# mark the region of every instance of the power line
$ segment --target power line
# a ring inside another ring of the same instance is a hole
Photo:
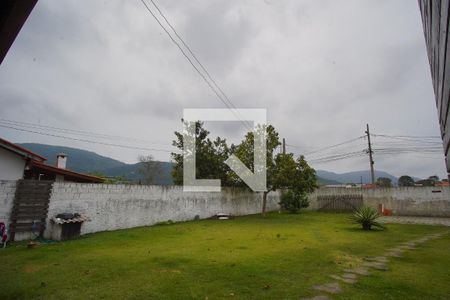
[[[314,148],[313,147],[305,146],[297,146],[290,144],[286,143],[286,146],[289,147],[300,149],[310,148]]]
[[[223,90],[217,83],[210,74],[204,65],[202,64],[193,51],[188,45],[177,31],[172,25],[167,18],[163,13],[159,7],[155,2],[154,0],[150,0],[157,10],[162,17],[175,34],[185,47],[207,76],[225,99],[234,109],[237,109],[233,103],[226,94]],[[249,122],[245,120],[245,121],[248,126],[252,126]]]
[[[432,139],[436,139],[436,137],[424,137],[421,138],[417,137],[411,138],[413,137],[399,136],[393,136],[381,134],[372,134],[372,136],[376,137],[380,137],[397,140],[409,142],[421,143],[426,144],[442,144],[442,141],[432,141]],[[440,137],[437,137],[438,138],[440,139]]]
[[[325,157],[318,160],[312,160],[308,161],[308,163],[315,164],[329,163],[332,162],[344,160],[352,158],[356,158],[365,156],[366,154],[362,151],[359,152],[343,154],[338,156],[332,157]]]
[[[225,106],[232,111],[236,118],[241,121],[248,130],[250,129],[247,123],[239,118],[236,113],[222,97],[213,86],[207,79],[206,77],[198,68],[192,61],[180,45],[174,38],[166,28],[160,21],[153,12],[144,0],[140,0],[143,4],[147,10],[157,22],[169,37],[172,42],[176,45],[183,55],[188,61],[195,70],[202,78],[208,86]],[[161,15],[163,14],[152,0],[153,5],[157,8]],[[163,16],[167,23],[169,24],[166,18]],[[181,41],[185,44],[181,38],[179,37]],[[192,56],[197,60],[194,55]],[[173,28],[170,24],[169,26]]]
[[[19,131],[32,133],[47,136],[55,137],[64,139],[84,142],[94,144],[98,144],[102,145],[118,147],[122,148],[139,150],[152,151],[167,152],[169,153],[174,152],[166,149],[151,148],[143,147],[139,147],[124,145],[109,143],[90,140],[70,137],[66,136],[47,133],[30,130],[0,124],[0,127],[11,129]]]
[[[423,153],[432,154],[434,153],[442,155],[442,149],[428,149],[424,148],[414,149],[398,149],[388,148],[380,149],[374,148],[373,151],[378,155],[392,155],[410,153]],[[367,150],[361,150],[359,151],[349,152],[325,156],[309,160],[308,162],[312,163],[325,162],[329,162],[361,156],[365,156]]]
[[[406,138],[415,139],[441,139],[441,137],[439,136],[429,136],[425,135],[423,136],[405,135],[396,135],[378,134],[372,134],[375,135],[386,137]]]
[[[332,145],[317,149],[313,151],[306,153],[305,152],[305,157],[306,156],[320,152],[340,146],[356,141],[365,137],[366,136],[359,136],[359,137],[348,140],[337,144]]]
[[[82,136],[92,137],[106,139],[110,139],[112,140],[117,139],[133,141],[142,142],[153,144],[165,145],[165,144],[153,142],[151,141],[133,138],[123,136],[113,135],[106,134],[89,131],[78,130],[65,128],[56,127],[47,125],[11,120],[0,118],[0,124],[2,123],[11,126],[17,126],[21,127],[37,129],[42,130],[48,130],[53,131],[75,135]]]
[[[359,150],[361,151],[356,151],[345,153],[334,155],[326,156],[310,160],[309,161],[309,162],[326,161],[331,161],[338,160],[344,158],[355,156],[360,156],[365,155],[364,150]]]

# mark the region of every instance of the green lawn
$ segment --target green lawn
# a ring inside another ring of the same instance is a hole
[[[364,256],[381,255],[386,249],[429,233],[444,232],[449,228],[434,226],[406,225],[389,225],[385,231],[364,232],[348,222],[348,214],[340,214],[307,212],[296,215],[273,213],[264,218],[258,215],[239,218],[227,221],[205,220],[100,233],[84,236],[77,240],[45,245],[33,250],[26,249],[25,243],[18,243],[0,252],[0,299],[29,298],[63,299],[112,298],[186,299],[295,299],[322,294],[312,290],[311,286],[333,281],[327,276],[338,273],[343,269],[361,264]],[[403,257],[390,259],[387,271],[371,271],[371,277],[361,278],[355,285],[344,285],[344,293],[332,297],[339,299],[450,299],[450,239],[447,233],[443,238],[426,242],[415,250],[406,252]]]

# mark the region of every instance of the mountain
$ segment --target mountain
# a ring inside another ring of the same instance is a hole
[[[67,163],[67,168],[74,171],[84,173],[100,172],[108,176],[122,176],[133,182],[137,182],[144,177],[138,172],[142,163],[129,164],[85,150],[75,148],[34,143],[22,143],[17,145],[19,145],[47,158],[48,164],[55,165],[57,154],[64,153],[68,156]],[[339,174],[322,170],[315,171],[320,185],[330,185],[354,182],[359,184],[362,175],[364,184],[370,182],[370,171],[362,171]],[[160,162],[160,166],[161,170],[156,179],[157,184],[169,185],[174,183],[171,176],[173,167],[173,163],[167,162]],[[376,171],[376,177],[390,177],[395,185],[397,182],[397,178],[385,172]]]
[[[143,176],[139,172],[142,163],[137,163],[135,164],[124,164],[123,166],[105,169],[100,171],[108,176],[122,176],[133,182],[137,182],[143,179]],[[157,175],[155,179],[155,184],[162,185],[172,185],[173,183],[172,175],[171,175],[173,167],[173,163],[169,162],[159,162],[159,166],[160,170]]]
[[[326,179],[322,177],[316,175],[317,179],[317,180],[319,183],[319,185],[338,185],[343,183],[334,180],[328,179]]]
[[[371,175],[369,170],[357,171],[349,172],[340,174],[323,170],[316,170],[316,175],[325,179],[336,181],[343,184],[348,183],[360,183],[362,178],[362,183],[371,183]],[[398,178],[386,172],[382,171],[375,171],[375,178],[382,177],[390,178],[392,182],[395,186],[397,184]]]
[[[17,144],[36,153],[47,158],[47,163],[51,165],[56,165],[56,156],[60,153],[64,153],[68,156],[67,163],[67,168],[76,172],[87,173],[97,171],[102,171],[106,169],[121,167],[126,165],[125,163],[111,158],[99,155],[93,152],[75,148],[42,144],[32,143],[24,143],[20,144]]]
[[[47,158],[47,164],[56,165],[56,156],[60,153],[65,153],[67,156],[67,168],[77,172],[86,173],[99,172],[108,176],[122,176],[131,181],[137,182],[144,177],[138,172],[142,163],[129,164],[85,150],[75,148],[33,143],[23,143],[19,145]],[[169,162],[160,162],[160,166],[161,170],[156,179],[156,184],[169,185],[173,183],[171,175],[173,164]]]

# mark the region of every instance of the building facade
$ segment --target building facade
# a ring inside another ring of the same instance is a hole
[[[443,140],[447,171],[450,179],[450,116],[449,112],[450,92],[450,47],[449,30],[450,0],[419,0],[419,5],[422,17],[423,26],[433,84],[442,138]]]

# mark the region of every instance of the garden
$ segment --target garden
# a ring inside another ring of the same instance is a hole
[[[271,212],[264,217],[257,215],[241,217],[230,220],[202,220],[178,223],[172,223],[86,235],[76,240],[44,243],[34,249],[28,249],[26,242],[13,243],[0,252],[0,299],[42,298],[51,299],[124,298],[171,299],[298,299],[322,296],[322,299],[448,299],[450,292],[450,242],[448,228],[437,226],[387,224],[385,229],[362,230],[360,225],[354,224],[347,213],[304,212],[297,214]]]

